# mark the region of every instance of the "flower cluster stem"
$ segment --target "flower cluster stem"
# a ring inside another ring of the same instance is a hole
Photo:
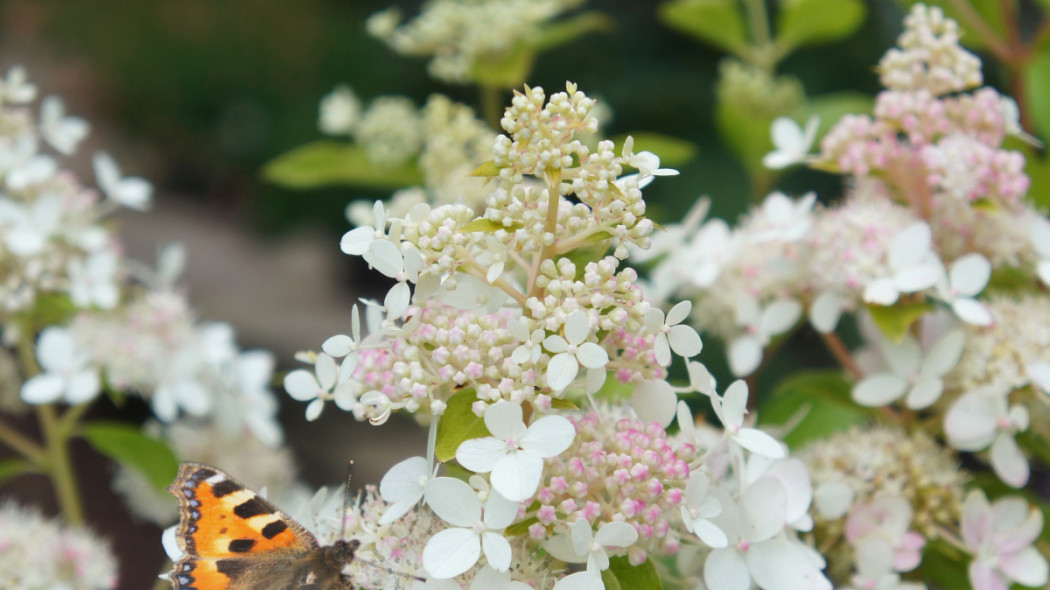
[[[22,456],[36,465],[42,467],[47,463],[47,455],[45,450],[38,444],[29,438],[25,436],[4,422],[0,422],[0,442],[22,455]]]
[[[72,408],[66,416],[58,417],[52,404],[37,406],[37,415],[43,431],[46,444],[47,458],[47,471],[52,481],[61,512],[67,523],[76,526],[82,525],[85,521],[83,508],[80,499],[69,451],[69,443],[76,417],[81,411]],[[68,414],[75,414],[72,418]]]

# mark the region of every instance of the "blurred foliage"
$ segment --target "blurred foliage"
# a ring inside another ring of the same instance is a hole
[[[366,100],[382,94],[405,94],[421,106],[430,92],[443,92],[455,100],[480,104],[472,89],[439,84],[427,76],[423,62],[396,55],[364,31],[365,18],[391,4],[380,0],[179,0],[110,0],[102,2],[8,0],[1,13],[6,30],[19,29],[4,43],[10,55],[45,47],[58,61],[84,64],[113,116],[125,131],[157,151],[165,170],[155,177],[163,194],[188,193],[240,212],[261,232],[282,232],[305,222],[324,224],[335,234],[346,229],[343,206],[354,197],[385,198],[389,190],[327,188],[303,192],[279,188],[264,181],[258,172],[265,162],[317,138],[317,101],[338,83],[348,83]],[[699,156],[682,168],[682,175],[653,185],[647,192],[654,218],[667,223],[682,215],[700,193],[713,196],[713,214],[735,218],[751,201],[748,173],[718,137],[713,114],[720,50],[698,44],[689,34],[673,32],[658,20],[656,3],[592,0],[583,9],[608,14],[615,20],[610,31],[589,34],[538,56],[528,83],[554,89],[570,79],[613,109],[612,135],[639,129],[688,140],[698,145]],[[859,31],[843,41],[798,49],[781,61],[779,71],[796,77],[811,96],[849,90],[872,96],[879,86],[871,67],[900,29],[900,11],[892,2],[874,2]],[[840,192],[839,179],[811,171],[793,171],[781,178],[783,187],[812,187],[829,196]],[[76,113],[77,101],[72,96],[70,109]],[[404,3],[409,12],[419,4]]]

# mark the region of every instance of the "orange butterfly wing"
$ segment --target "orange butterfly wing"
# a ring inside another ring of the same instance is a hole
[[[180,520],[176,535],[179,548],[186,554],[175,565],[169,577],[175,590],[236,590],[262,576],[262,569],[277,569],[318,548],[317,540],[300,525],[271,504],[218,469],[197,463],[183,463],[176,479],[168,489],[179,500]]]

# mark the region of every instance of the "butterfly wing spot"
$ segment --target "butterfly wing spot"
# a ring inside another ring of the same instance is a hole
[[[228,547],[230,552],[235,553],[245,553],[250,552],[255,544],[255,541],[251,539],[237,539],[230,541]]]
[[[288,527],[283,521],[277,520],[265,525],[261,532],[264,537],[268,539],[272,539],[286,530]]]
[[[218,498],[220,498],[243,489],[241,486],[227,479],[225,479],[216,483],[212,484],[212,493]]]
[[[249,519],[256,516],[267,514],[272,514],[274,510],[260,502],[258,498],[252,497],[237,505],[232,512],[242,519]]]

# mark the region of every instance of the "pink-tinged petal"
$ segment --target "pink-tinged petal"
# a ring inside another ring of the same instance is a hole
[[[985,257],[978,253],[971,253],[960,258],[952,264],[949,272],[952,288],[958,293],[970,297],[977,295],[986,287],[991,275],[991,265]]]
[[[749,394],[746,382],[742,380],[736,380],[727,389],[722,399],[721,408],[721,416],[724,426],[728,428],[733,427],[739,427],[743,422],[746,413],[747,401]]]
[[[775,479],[764,477],[753,483],[744,491],[741,501],[741,508],[744,514],[742,536],[753,544],[768,540],[783,530],[787,522],[787,494],[780,482]]]
[[[420,457],[411,457],[398,463],[387,471],[381,480],[378,491],[385,502],[397,502],[414,498],[417,503],[422,497],[423,489],[421,483],[421,479],[428,477],[426,458]]]
[[[844,308],[845,300],[839,295],[832,292],[825,291],[818,295],[809,308],[810,322],[815,329],[820,333],[824,334],[833,332],[840,318]]]
[[[833,586],[827,578],[806,559],[801,555],[801,551],[784,537],[753,545],[746,554],[747,565],[757,585],[764,590],[832,590]]]
[[[58,400],[61,396],[65,386],[65,382],[60,376],[48,373],[44,373],[33,377],[26,381],[22,386],[20,394],[23,401],[30,404],[43,404],[52,403]]]
[[[548,385],[555,391],[562,391],[570,385],[577,375],[579,370],[579,364],[575,356],[566,353],[562,353],[554,356],[549,362],[547,369],[547,377]]]
[[[952,305],[953,310],[958,317],[965,322],[972,325],[983,326],[991,326],[994,322],[994,317],[991,313],[990,309],[983,303],[974,299],[964,298],[953,300]]]
[[[856,383],[852,391],[852,397],[854,401],[863,406],[876,407],[887,405],[899,399],[905,392],[908,384],[906,380],[894,374],[886,373],[882,373],[869,376]]]
[[[673,326],[678,325],[688,317],[692,308],[692,303],[688,300],[684,300],[675,305],[667,314],[666,325]]]
[[[665,428],[671,423],[675,416],[678,399],[676,393],[671,385],[663,380],[647,380],[637,385],[632,396],[632,406],[640,419],[646,422],[656,422]]]
[[[480,503],[473,489],[464,481],[448,477],[437,477],[426,484],[424,495],[427,505],[441,518],[454,526],[471,527],[481,521],[482,512]]]
[[[319,386],[316,379],[312,373],[303,369],[298,369],[287,374],[284,379],[284,385],[285,389],[294,400],[301,401],[307,401],[313,399],[317,396]]]
[[[1029,463],[1014,438],[1009,434],[1003,431],[995,440],[991,448],[991,462],[993,469],[1002,481],[1015,488],[1021,488],[1027,483],[1030,473]]]
[[[506,538],[497,533],[491,532],[484,532],[481,538],[482,549],[488,563],[492,568],[499,572],[507,572],[510,566],[512,557],[512,550],[510,545]]]
[[[638,537],[637,531],[632,525],[625,522],[617,521],[613,521],[604,524],[600,527],[594,537],[595,542],[604,547],[617,547],[622,548],[631,546],[637,541]]]
[[[894,553],[893,567],[894,571],[905,572],[915,569],[922,561],[921,550],[925,543],[925,538],[916,532],[910,531],[903,536],[903,541]]]
[[[397,278],[397,275],[404,270],[404,259],[397,245],[386,239],[379,239],[374,241],[369,245],[368,249],[362,256],[364,260],[376,270],[386,276],[392,278]]]
[[[535,494],[541,479],[543,467],[543,460],[539,455],[526,451],[516,451],[508,454],[498,462],[492,470],[490,478],[492,487],[507,499],[516,502],[525,501]]]
[[[973,560],[968,569],[969,579],[974,590],[1007,590],[1008,586],[1002,576],[988,564],[980,560]]]
[[[482,437],[463,441],[457,449],[456,454],[457,461],[465,468],[475,473],[486,473],[492,471],[498,462],[507,455],[509,449],[505,441],[492,437]]]
[[[1047,559],[1034,547],[1028,547],[1016,553],[1000,556],[999,565],[1002,571],[1012,580],[1028,587],[1043,587],[1047,584],[1049,575]]]
[[[66,390],[66,401],[71,404],[75,405],[87,402],[93,399],[97,396],[101,389],[99,376],[96,370],[87,370],[71,375]]]
[[[760,340],[753,336],[745,335],[737,338],[731,343],[728,354],[730,367],[734,375],[738,377],[743,377],[749,375],[757,369],[762,360],[763,352],[763,346]]]
[[[979,490],[973,490],[968,495],[964,504],[961,522],[961,533],[967,547],[975,551],[980,549],[983,544],[991,540],[993,529],[993,525],[991,508],[983,492]]]
[[[368,226],[361,226],[345,233],[342,237],[340,243],[340,249],[346,254],[359,256],[367,252],[370,245],[375,239],[375,228]]]
[[[770,459],[778,459],[785,456],[785,452],[782,444],[766,432],[752,428],[742,428],[732,439],[742,447],[755,454]]]
[[[605,586],[599,572],[593,571],[583,571],[568,575],[557,582],[554,587],[554,590],[605,590]]]
[[[990,394],[981,390],[976,390],[965,394],[951,406],[945,416],[944,425],[945,432],[952,447],[965,451],[978,451],[983,449],[993,442],[997,429],[996,415],[997,411],[996,405]]]
[[[463,528],[451,528],[439,532],[429,539],[423,551],[423,565],[426,571],[434,578],[443,579],[451,578],[466,571],[476,564],[481,552],[481,542],[477,535],[471,530]]]
[[[671,328],[667,336],[671,349],[682,358],[690,358],[697,355],[702,351],[703,345],[702,341],[698,333],[693,327],[685,325],[676,325]]]
[[[965,333],[961,330],[953,330],[945,335],[935,344],[922,364],[921,374],[932,377],[942,377],[957,365],[965,348]]]
[[[519,442],[520,447],[534,453],[544,458],[554,457],[565,451],[572,443],[576,434],[575,428],[569,420],[559,415],[551,415],[540,418],[533,423]]]
[[[588,342],[579,346],[576,353],[576,357],[583,366],[590,369],[596,369],[603,368],[608,364],[609,360],[608,354],[606,350],[597,344]]]
[[[1020,498],[1015,499],[1022,504],[1021,509],[1025,512],[1019,522],[1009,527],[1004,527],[1001,520],[996,520],[997,530],[1014,529],[1008,534],[997,538],[998,545],[1000,552],[1004,554],[1018,551],[1034,543],[1042,533],[1043,527],[1043,516],[1042,512],[1029,506],[1026,501]],[[1007,498],[997,501],[996,505],[1014,499]],[[993,507],[993,514],[998,513]]]
[[[571,343],[578,345],[585,341],[590,334],[590,324],[586,312],[578,309],[567,316],[564,326],[564,332],[566,340]]]
[[[943,391],[943,382],[938,378],[924,378],[917,381],[911,389],[906,397],[905,404],[909,409],[918,410],[926,408],[936,402],[940,397]]]
[[[751,582],[751,577],[746,563],[742,554],[734,549],[716,549],[710,553],[705,561],[703,575],[704,581],[708,588],[723,590],[749,590]]]
[[[336,383],[338,375],[338,368],[333,358],[325,354],[321,354],[316,357],[315,370],[317,378],[317,382],[321,388],[327,391],[332,389]]]
[[[523,411],[519,404],[507,401],[501,401],[490,406],[485,410],[484,419],[485,424],[489,431],[494,437],[505,441],[512,438],[519,439],[525,434],[526,430],[523,420]]]
[[[930,251],[932,236],[930,228],[925,222],[918,221],[899,232],[892,241],[889,252],[889,262],[892,268],[898,272],[915,266],[927,256]]]

